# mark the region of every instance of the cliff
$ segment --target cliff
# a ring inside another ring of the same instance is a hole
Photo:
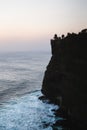
[[[57,35],[54,36],[54,39],[51,40],[51,42],[52,56],[50,61],[45,72],[45,73],[42,86],[42,93],[48,98],[52,100],[57,101],[58,98],[61,99],[62,105],[61,107],[65,107],[65,108],[69,109],[70,112],[73,118],[77,119],[75,120],[79,120],[82,122],[86,124],[87,116],[87,29],[85,29],[83,30],[77,34],[74,33],[70,34],[69,32],[65,38],[63,34],[62,37],[57,37]]]

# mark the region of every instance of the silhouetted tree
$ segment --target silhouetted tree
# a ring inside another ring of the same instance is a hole
[[[64,37],[66,36],[62,35],[62,39],[64,39]]]
[[[57,40],[58,38],[57,34],[54,35],[54,40]]]

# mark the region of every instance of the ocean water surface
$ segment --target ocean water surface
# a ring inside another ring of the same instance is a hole
[[[40,91],[41,89],[42,81],[44,74],[44,72],[49,61],[50,57],[50,53],[44,52],[46,53],[39,53],[21,52],[17,52],[15,53],[0,53],[0,130],[53,130],[52,125],[56,122],[55,117],[52,110],[58,108],[58,106],[52,104],[46,103],[47,101],[43,102],[37,98],[42,95]]]
[[[38,53],[30,52],[18,52],[14,53],[0,53],[0,103],[7,99],[20,96],[32,91],[39,90],[41,89],[41,86],[44,73],[45,69],[46,66],[49,60],[50,56],[50,54],[46,52],[41,53],[37,52]]]

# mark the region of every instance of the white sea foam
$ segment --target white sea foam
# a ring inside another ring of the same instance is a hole
[[[40,91],[36,91],[38,92],[34,92],[21,97],[18,99],[19,98],[12,100],[11,100],[6,103],[4,103],[0,109],[0,130],[52,130],[52,127],[51,127],[54,122],[55,124],[55,117],[52,111],[50,110],[55,109],[57,109],[57,106],[56,105],[44,103],[37,98],[41,95]]]

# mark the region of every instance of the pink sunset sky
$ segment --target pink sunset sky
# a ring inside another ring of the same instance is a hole
[[[55,33],[56,33],[59,35],[63,34],[62,33],[66,35],[68,31],[69,32],[78,32],[82,29],[87,28],[87,0],[4,0],[0,1],[0,52],[5,51],[21,51],[48,50],[50,49],[49,44],[50,39],[52,38]]]

